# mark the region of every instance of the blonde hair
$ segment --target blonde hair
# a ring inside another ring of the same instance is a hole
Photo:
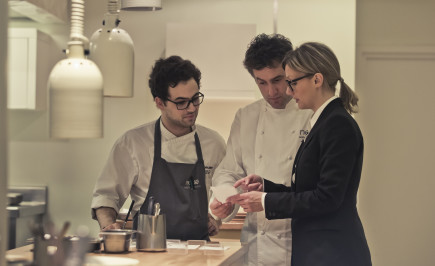
[[[283,61],[283,68],[286,65],[296,71],[309,74],[320,73],[324,76],[324,84],[327,84],[330,89],[332,89],[335,94],[337,82],[340,81],[340,91],[339,96],[342,100],[344,108],[351,114],[358,112],[358,97],[354,91],[346,84],[341,76],[339,63],[337,58],[331,49],[327,46],[321,43],[313,42],[308,42],[303,44],[294,50],[287,53]]]

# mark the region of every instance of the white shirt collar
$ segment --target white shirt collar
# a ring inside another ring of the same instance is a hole
[[[182,139],[189,138],[190,135],[194,135],[194,134],[196,131],[196,127],[194,124],[192,127],[192,132],[189,133],[185,135],[178,137],[172,133],[163,125],[162,120],[160,120],[160,126],[162,138],[162,140],[166,141],[171,140],[178,138]],[[186,136],[188,137],[185,137]]]
[[[313,128],[313,127],[317,121],[323,111],[328,104],[335,99],[339,97],[335,95],[334,95],[321,105],[319,109],[314,113],[310,121],[311,128]]]

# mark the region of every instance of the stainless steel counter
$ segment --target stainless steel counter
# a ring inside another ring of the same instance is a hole
[[[8,189],[8,193],[19,193],[23,195],[23,201],[15,206],[7,206],[7,210],[9,222],[8,229],[9,227],[9,234],[8,249],[12,249],[27,244],[26,240],[32,236],[29,229],[29,225],[31,222],[38,223],[42,222],[43,217],[47,210],[47,204],[48,190],[46,186],[41,187],[11,187]]]
[[[7,206],[8,216],[10,218],[17,218],[36,215],[43,214],[46,212],[46,203],[44,202],[23,202],[18,206]]]

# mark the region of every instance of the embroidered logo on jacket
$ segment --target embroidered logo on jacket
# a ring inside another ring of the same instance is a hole
[[[200,182],[199,179],[196,178],[192,176],[190,178],[185,181],[184,188],[185,189],[195,190],[201,188]]]

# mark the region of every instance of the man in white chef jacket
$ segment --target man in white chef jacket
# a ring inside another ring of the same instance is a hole
[[[284,70],[281,63],[286,53],[292,49],[292,44],[287,38],[281,35],[272,35],[260,34],[252,40],[245,54],[244,65],[254,79],[261,93],[263,98],[238,110],[232,125],[227,145],[226,155],[213,176],[213,186],[228,184],[232,185],[238,180],[250,174],[256,174],[265,178],[290,186],[291,182],[291,171],[295,155],[301,142],[309,132],[309,122],[312,112],[298,109],[296,102],[286,94],[287,85]],[[245,257],[245,264],[252,265],[291,265],[291,241],[292,237],[290,219],[274,220],[266,220],[264,212],[248,213],[241,234],[241,242],[248,244],[249,251]],[[230,221],[239,210],[239,206],[219,201],[212,197],[210,201],[210,208],[212,213],[224,221]]]
[[[195,123],[204,95],[199,91],[200,87],[201,72],[189,61],[177,56],[172,56],[165,59],[158,59],[152,69],[149,80],[149,86],[157,107],[161,112],[160,118],[130,130],[123,134],[116,142],[110,154],[107,162],[96,182],[91,206],[93,219],[97,219],[102,230],[121,228],[115,221],[120,209],[129,195],[135,202],[132,213],[142,212],[146,213],[148,202],[153,201],[149,198],[153,196],[154,201],[160,203],[161,213],[166,213],[167,231],[168,238],[188,240],[189,239],[207,239],[218,232],[218,225],[214,218],[208,214],[208,195],[213,173],[225,154],[225,140],[216,132]]]

